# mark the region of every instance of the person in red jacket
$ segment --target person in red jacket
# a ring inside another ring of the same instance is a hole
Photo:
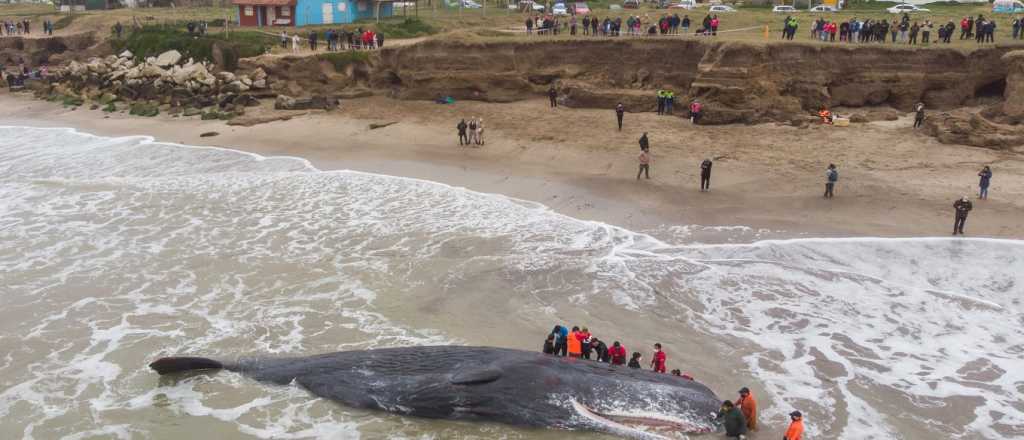
[[[666,373],[666,363],[667,357],[664,351],[662,351],[662,347],[660,343],[654,343],[655,352],[652,358],[651,364],[653,371],[660,373]]]
[[[792,421],[784,436],[784,440],[801,440],[804,429],[801,411],[794,411],[790,414]]]
[[[615,341],[612,346],[609,350],[608,354],[610,358],[612,365],[625,365],[627,360],[627,352],[625,348],[621,345],[619,341]]]

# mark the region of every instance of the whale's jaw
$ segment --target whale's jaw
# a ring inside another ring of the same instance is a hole
[[[686,434],[706,433],[712,431],[711,427],[706,424],[697,423],[658,413],[642,412],[599,412],[573,399],[572,406],[578,415],[598,426],[603,431],[623,437],[646,440],[674,440]]]

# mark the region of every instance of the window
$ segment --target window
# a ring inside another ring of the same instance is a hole
[[[281,14],[279,14],[283,17],[289,17],[291,14],[291,8],[286,6],[286,7],[281,8]]]
[[[247,16],[253,16],[254,14],[253,6],[249,5],[244,7],[244,15]]]

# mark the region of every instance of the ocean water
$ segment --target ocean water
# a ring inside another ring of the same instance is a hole
[[[751,438],[776,438],[792,408],[805,412],[811,438],[1024,438],[1024,241],[968,238],[761,240],[772,233],[741,227],[671,226],[641,233],[557,214],[538,204],[424,181],[346,171],[324,172],[297,158],[267,158],[231,150],[157,143],[144,137],[102,138],[65,129],[0,127],[0,438],[333,438],[601,438],[594,434],[519,429],[507,426],[410,419],[342,407],[293,387],[267,386],[228,372],[160,380],[145,365],[163,355],[191,354],[219,358],[302,355],[341,350],[428,344],[475,344],[537,349],[553,324],[587,325],[606,340],[621,339],[628,348],[646,353],[655,340],[667,346],[670,368],[683,368],[729,399],[738,386],[750,386],[761,399],[763,431]]]

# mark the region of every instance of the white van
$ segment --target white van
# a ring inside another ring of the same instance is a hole
[[[1024,3],[1019,0],[994,0],[992,12],[995,13],[1024,13]]]

